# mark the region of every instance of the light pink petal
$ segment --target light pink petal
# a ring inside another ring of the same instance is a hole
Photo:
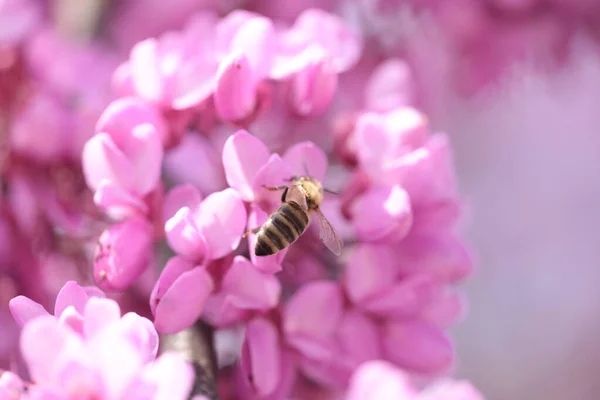
[[[264,310],[275,307],[278,304],[281,292],[281,286],[279,280],[272,274],[261,272],[254,267],[251,262],[242,256],[236,256],[231,266],[223,278],[221,286],[221,290],[231,296],[233,304],[237,307],[245,309],[253,309]]]
[[[367,109],[375,111],[387,111],[397,107],[406,106],[410,105],[414,100],[414,88],[413,79],[410,68],[404,60],[397,58],[389,58],[380,64],[372,73],[367,83],[365,90],[365,104]]]
[[[158,352],[159,340],[158,334],[152,322],[146,318],[142,317],[136,313],[130,312],[121,317],[120,324],[123,330],[123,334],[130,340],[143,356],[143,362],[146,363],[153,361],[155,359]]]
[[[150,299],[150,305],[152,313],[155,314],[157,304],[162,298],[177,279],[185,272],[191,271],[195,266],[191,261],[179,256],[175,256],[168,260],[153,288]]]
[[[190,260],[196,261],[200,263],[206,258],[210,256],[208,246],[203,234],[199,231],[193,218],[192,213],[188,207],[183,207],[176,212],[174,216],[167,221],[165,225],[165,232],[167,241],[169,245],[176,253],[185,257]]]
[[[252,201],[254,198],[253,186],[254,179],[258,171],[269,160],[269,151],[265,145],[257,138],[244,130],[240,130],[233,135],[229,137],[224,146],[222,159],[225,170],[226,179],[228,184],[239,192],[244,201]]]
[[[214,101],[216,110],[220,118],[225,121],[239,121],[250,115],[254,109],[256,104],[256,87],[257,81],[254,76],[254,73],[247,59],[243,54],[237,53],[233,53],[221,62],[217,76],[217,80],[214,95]]]
[[[241,9],[235,9],[220,19],[214,28],[216,44],[217,49],[221,55],[228,53],[230,50],[231,44],[243,25],[252,19],[257,18],[261,18],[260,14]]]
[[[151,38],[142,41],[133,46],[131,51],[129,64],[132,82],[137,94],[142,98],[151,102],[160,103],[165,93],[164,82],[158,67],[159,60],[158,51],[158,43],[156,39]]]
[[[196,58],[198,59],[188,60],[178,69],[175,79],[172,83],[173,90],[172,91],[172,107],[177,110],[183,110],[197,106],[207,99],[213,93],[216,83],[216,76],[218,68],[218,62],[214,59]]]
[[[90,298],[85,306],[84,317],[84,333],[88,338],[93,336],[112,323],[119,321],[121,314],[119,306],[117,302],[111,299],[93,297],[95,298]]]
[[[84,286],[83,288],[86,293],[89,297],[96,297],[105,298],[106,296],[104,292],[102,290],[95,286]]]
[[[322,182],[324,181],[328,166],[327,157],[323,150],[313,143],[314,142],[306,141],[295,144],[286,151],[282,158],[286,165],[290,167],[292,173],[297,176],[309,175]]]
[[[188,207],[190,209],[194,209],[199,206],[199,205],[202,200],[202,196],[194,186],[189,184],[182,184],[184,185],[179,185],[171,189],[167,194],[164,200],[163,211],[163,218],[165,222],[174,216],[178,210],[184,207]]]
[[[111,399],[122,399],[128,387],[139,373],[143,363],[142,356],[132,344],[125,338],[118,334],[112,329],[108,329],[96,335],[86,342],[87,358],[93,360],[96,370],[100,372],[103,384],[104,398]]]
[[[106,396],[104,389],[104,384],[100,373],[87,365],[82,359],[71,359],[60,365],[55,382],[56,386],[63,388],[66,395],[71,398],[79,396],[86,397],[90,396],[102,398]]]
[[[450,341],[441,330],[425,322],[408,320],[404,321],[388,322],[384,327],[382,333],[382,344],[385,357],[399,366],[407,370],[425,374],[438,373],[444,371],[451,365],[454,355],[453,347]]]
[[[345,313],[343,317],[337,333],[337,337],[342,349],[352,360],[358,364],[371,360],[380,359],[382,355],[379,332],[375,322],[364,314],[356,310],[350,310]]]
[[[288,86],[288,101],[291,107],[292,111],[301,116],[317,116],[325,113],[333,100],[337,90],[338,80],[338,75],[335,69],[332,61],[322,49],[318,47],[312,47],[310,52],[307,56],[306,66],[291,77]]]
[[[132,183],[132,178],[129,172],[133,168],[130,162],[122,151],[120,151],[107,133],[101,133],[94,136],[85,144],[82,154],[83,171],[86,179],[87,184],[92,190],[96,190],[104,179],[114,184],[128,189]]]
[[[157,107],[148,104],[135,97],[125,97],[112,101],[106,108],[100,117],[96,125],[96,133],[105,132],[112,136],[118,136],[130,134],[137,125],[148,124],[152,125],[163,142],[167,139],[168,129],[166,122]]]
[[[387,289],[395,282],[399,272],[395,252],[387,246],[370,244],[363,244],[353,249],[353,253],[350,257],[346,267],[344,281],[344,286],[350,300],[356,304],[363,302]]]
[[[104,210],[106,214],[116,219],[121,219],[135,215],[145,215],[148,211],[147,205],[138,197],[133,195],[123,188],[108,180],[103,180],[99,185],[94,196],[94,203],[99,207]]]
[[[257,239],[255,234],[250,234],[248,237],[248,244],[250,251],[250,258],[255,267],[261,272],[273,274],[282,270],[281,264],[288,251],[289,247],[282,250],[275,254],[267,256],[256,256],[254,251]],[[267,220],[268,216],[260,207],[253,203],[251,207],[251,212],[249,216],[247,229],[250,230],[262,225]]]
[[[270,321],[260,318],[251,321],[246,328],[245,340],[243,344],[241,366],[244,374],[258,397],[266,396],[274,392],[280,380],[281,366],[281,359],[279,339],[277,331]]]
[[[63,310],[69,306],[73,306],[81,314],[83,314],[85,305],[87,302],[89,297],[83,287],[82,287],[74,281],[67,281],[59,292],[55,302],[54,314],[56,317],[60,316]]]
[[[211,259],[217,259],[223,257],[237,248],[241,240],[246,225],[247,215],[245,206],[238,192],[230,188],[222,191],[211,194],[202,202],[198,211],[195,217],[197,226],[204,237],[210,250],[209,252]]]
[[[145,195],[152,191],[157,185],[160,179],[163,155],[163,146],[158,132],[154,126],[150,124],[143,124],[135,127],[132,132],[133,137],[137,143],[135,154],[132,160],[134,179],[134,184],[133,189],[137,195]]]
[[[42,316],[50,315],[44,308],[43,306],[24,296],[20,295],[9,301],[9,308],[12,315],[18,325],[22,327],[29,321]]]
[[[361,196],[357,198],[352,207],[353,224],[359,237],[365,241],[376,241],[389,239],[391,241],[396,241],[400,240],[407,235],[412,225],[413,219],[409,196],[399,185],[383,187],[373,187]]]
[[[335,15],[319,9],[314,8],[310,8],[305,10],[298,16],[293,29],[305,33],[327,52],[333,60],[337,72],[343,72],[349,69],[357,63],[360,57],[362,50],[362,39],[347,26],[341,18]]]
[[[66,347],[71,345],[70,341],[75,340],[74,333],[70,334],[66,328],[60,325],[58,321],[53,316],[47,315],[32,320],[24,326],[20,340],[20,346],[21,352],[27,364],[29,372],[34,381],[38,383],[49,383],[53,376],[55,366],[61,353]]]
[[[485,398],[470,382],[463,380],[455,380],[447,378],[444,378],[431,385],[421,392],[416,400],[485,400]]]
[[[328,339],[333,335],[341,320],[343,311],[343,302],[341,290],[335,282],[329,281],[315,281],[302,286],[286,304],[283,322],[283,327],[286,337],[299,336],[323,340]]]
[[[57,317],[61,326],[67,327],[73,331],[84,337],[84,319],[83,315],[76,310],[74,306],[67,306],[61,313],[59,317]]]
[[[10,371],[2,371],[0,374],[0,399],[9,400],[18,400],[22,398],[22,392],[24,391],[25,387],[24,383],[19,376],[14,373]]]
[[[162,333],[175,333],[190,326],[199,318],[203,311],[205,302],[210,293],[213,291],[214,285],[211,277],[203,267],[195,267],[188,271],[181,273],[168,288],[162,297],[153,296],[152,301],[156,303],[154,310],[154,323],[157,330]]]
[[[168,352],[163,354],[153,363],[149,365],[143,373],[143,379],[156,385],[156,391],[152,399],[155,400],[183,400],[187,399],[194,384],[194,371],[192,367],[180,354],[173,352]]]
[[[243,51],[250,63],[250,66],[258,78],[263,78],[267,76],[271,68],[275,54],[276,46],[274,29],[272,19],[259,15],[244,22],[237,31],[230,44],[230,51]]]
[[[281,191],[270,191],[262,186],[275,186],[288,185],[289,181],[293,174],[291,170],[278,154],[272,154],[269,159],[256,174],[253,183],[253,189],[256,196],[254,201],[260,204],[265,204],[266,209],[274,209],[281,204]]]
[[[126,61],[122,63],[115,69],[111,79],[111,87],[115,95],[124,97],[133,96],[136,94],[136,90],[134,86],[132,77],[131,72],[130,63]]]
[[[354,373],[350,382],[345,400],[417,400],[417,393],[411,386],[408,377],[402,371],[389,362],[383,361],[371,361],[361,365]]]

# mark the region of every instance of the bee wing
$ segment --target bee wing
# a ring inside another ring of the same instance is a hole
[[[320,228],[320,238],[329,249],[336,255],[340,256],[343,242],[327,219],[318,206],[316,209],[316,213],[318,217]]]
[[[288,191],[286,197],[286,201],[293,201],[300,205],[304,210],[308,211],[308,207],[306,199],[306,196],[302,191],[298,185],[293,185],[289,186]]]

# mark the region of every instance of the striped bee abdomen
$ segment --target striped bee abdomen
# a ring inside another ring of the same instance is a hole
[[[282,204],[278,210],[272,214],[257,233],[257,240],[255,250],[255,255],[260,256],[264,256],[274,254],[283,249],[298,239],[298,238],[305,230],[309,222],[308,214],[296,202],[288,202]]]

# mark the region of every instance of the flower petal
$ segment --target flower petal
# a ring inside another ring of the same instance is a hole
[[[224,146],[222,160],[224,166],[227,183],[238,191],[244,201],[252,201],[254,198],[254,193],[252,187],[254,179],[258,171],[269,160],[269,151],[265,145],[257,138],[244,130],[240,130],[233,135],[229,137]]]
[[[364,314],[356,310],[349,310],[344,315],[338,329],[337,336],[342,349],[357,365],[370,360],[380,359],[382,355],[381,350],[381,346],[378,328],[374,321],[370,319]]]
[[[214,101],[216,110],[220,118],[225,121],[239,121],[250,115],[255,108],[257,83],[250,65],[244,54],[232,53],[224,60],[220,64],[214,95]]]
[[[108,180],[103,180],[99,185],[94,195],[94,203],[99,207],[104,210],[106,214],[113,218],[118,220],[137,215],[145,215],[148,211],[147,205],[139,198],[133,195],[121,187]]]
[[[44,308],[42,305],[24,296],[20,295],[15,297],[9,301],[9,308],[12,315],[18,325],[22,327],[29,321],[42,316],[50,315]]]
[[[263,397],[268,395],[275,391],[279,382],[281,370],[281,359],[278,333],[272,323],[262,318],[256,318],[249,323],[246,329],[245,339],[242,350],[242,355],[241,366],[245,376],[256,393],[257,397]]]
[[[63,310],[69,306],[73,306],[81,314],[83,314],[85,306],[89,297],[83,288],[74,281],[67,281],[58,294],[55,303],[54,314],[56,317],[60,316]]]
[[[125,189],[131,187],[132,181],[132,177],[129,173],[133,167],[125,155],[115,144],[110,136],[105,133],[99,133],[87,141],[83,149],[82,156],[83,169],[87,184],[90,189],[95,190],[99,187],[102,181],[106,180]]]
[[[425,374],[442,372],[451,365],[454,355],[453,347],[449,339],[444,335],[440,329],[421,321],[412,321],[390,321],[383,327],[382,338],[383,351],[386,358],[403,368],[412,371]]]
[[[233,304],[237,307],[244,309],[253,309],[264,310],[275,307],[278,304],[281,292],[281,286],[279,280],[271,274],[260,272],[247,259],[242,256],[236,256],[231,266],[223,278],[221,286],[221,290],[231,296]]]
[[[84,333],[88,338],[93,336],[112,323],[120,320],[121,315],[120,308],[117,302],[111,299],[94,297],[89,299],[89,300],[85,306],[84,317]]]
[[[183,400],[187,399],[194,384],[194,371],[192,367],[180,354],[173,352],[166,352],[156,359],[156,361],[149,365],[143,373],[143,379],[154,384],[156,388],[156,392],[154,393],[153,400]]]
[[[411,386],[407,375],[390,363],[385,361],[370,361],[363,364],[354,372],[349,385],[346,400],[409,400],[416,399],[417,393]]]
[[[229,188],[222,191],[210,194],[201,204],[195,217],[196,223],[208,244],[210,257],[216,259],[223,257],[237,248],[241,240],[246,225],[247,215],[245,206],[239,194],[234,190]]]
[[[159,346],[159,339],[158,334],[152,322],[146,318],[142,317],[134,312],[129,312],[120,319],[119,323],[123,330],[124,335],[130,340],[143,356],[143,362],[148,363],[156,359]]]
[[[190,260],[195,262],[202,263],[205,258],[209,256],[209,249],[203,234],[198,229],[193,218],[192,211],[187,207],[183,207],[176,212],[174,216],[167,221],[165,225],[165,232],[167,241],[169,245],[177,254],[181,255]]]
[[[209,295],[214,289],[214,285],[211,277],[204,267],[194,267],[182,273],[166,288],[163,295],[159,297],[160,291],[158,290],[160,283],[160,279],[155,288],[151,300],[154,307],[154,323],[157,330],[162,333],[175,333],[190,326],[199,318],[203,311],[206,300]],[[168,276],[182,266],[175,264],[170,264],[175,266],[170,269]],[[163,271],[162,277],[166,273]]]
[[[282,157],[285,164],[289,166],[293,175],[300,176],[309,175],[322,182],[324,181],[328,165],[327,157],[323,150],[313,143],[309,141],[304,141],[296,144],[289,148]]]

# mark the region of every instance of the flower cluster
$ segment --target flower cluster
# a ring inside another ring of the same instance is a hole
[[[192,387],[193,373],[191,366],[177,353],[166,353],[156,358],[158,347],[158,335],[151,322],[135,313],[128,313],[122,316],[118,303],[105,297],[103,292],[94,287],[82,287],[72,281],[66,283],[57,296],[53,315],[48,314],[41,305],[23,296],[15,297],[10,303],[11,312],[22,328],[20,347],[32,382],[23,381],[13,373],[4,373],[1,378],[0,394],[5,394],[7,399],[75,399],[81,398],[114,399],[186,399]]]
[[[428,398],[409,388],[407,375],[431,380],[453,366],[454,350],[446,332],[463,314],[464,300],[452,286],[469,276],[473,263],[456,227],[462,209],[456,185],[448,136],[431,132],[425,115],[416,108],[417,89],[406,61],[377,52],[360,24],[333,12],[337,3],[283,10],[268,0],[230,11],[218,1],[199,6],[192,1],[178,0],[165,10],[156,2],[134,1],[105,10],[94,35],[79,43],[65,36],[69,6],[51,8],[34,1],[0,4],[0,18],[21,23],[0,26],[0,43],[8,42],[7,52],[0,55],[0,88],[0,131],[6,153],[0,170],[6,189],[0,204],[0,296],[0,319],[10,310],[20,331],[20,351],[32,381],[28,383],[10,372],[0,376],[0,391],[36,398],[185,398],[190,392],[193,376],[189,366],[171,353],[157,357],[158,334],[176,334],[202,319],[215,327],[217,341],[243,330],[243,338],[216,346],[222,398],[264,399],[309,398],[312,389],[333,397],[362,398],[374,371],[390,384],[393,398]],[[300,176],[311,176],[326,188],[323,201],[306,210],[311,223],[294,243],[269,256],[257,256],[257,231],[286,199],[281,192]],[[329,251],[323,240],[321,213],[345,244],[340,257]],[[453,384],[439,386],[449,399],[463,395]],[[70,280],[97,285],[120,301],[110,300],[97,288],[77,284]],[[44,311],[56,296],[53,316]],[[222,361],[225,353],[234,355],[229,362]],[[121,316],[121,309],[137,310]]]

